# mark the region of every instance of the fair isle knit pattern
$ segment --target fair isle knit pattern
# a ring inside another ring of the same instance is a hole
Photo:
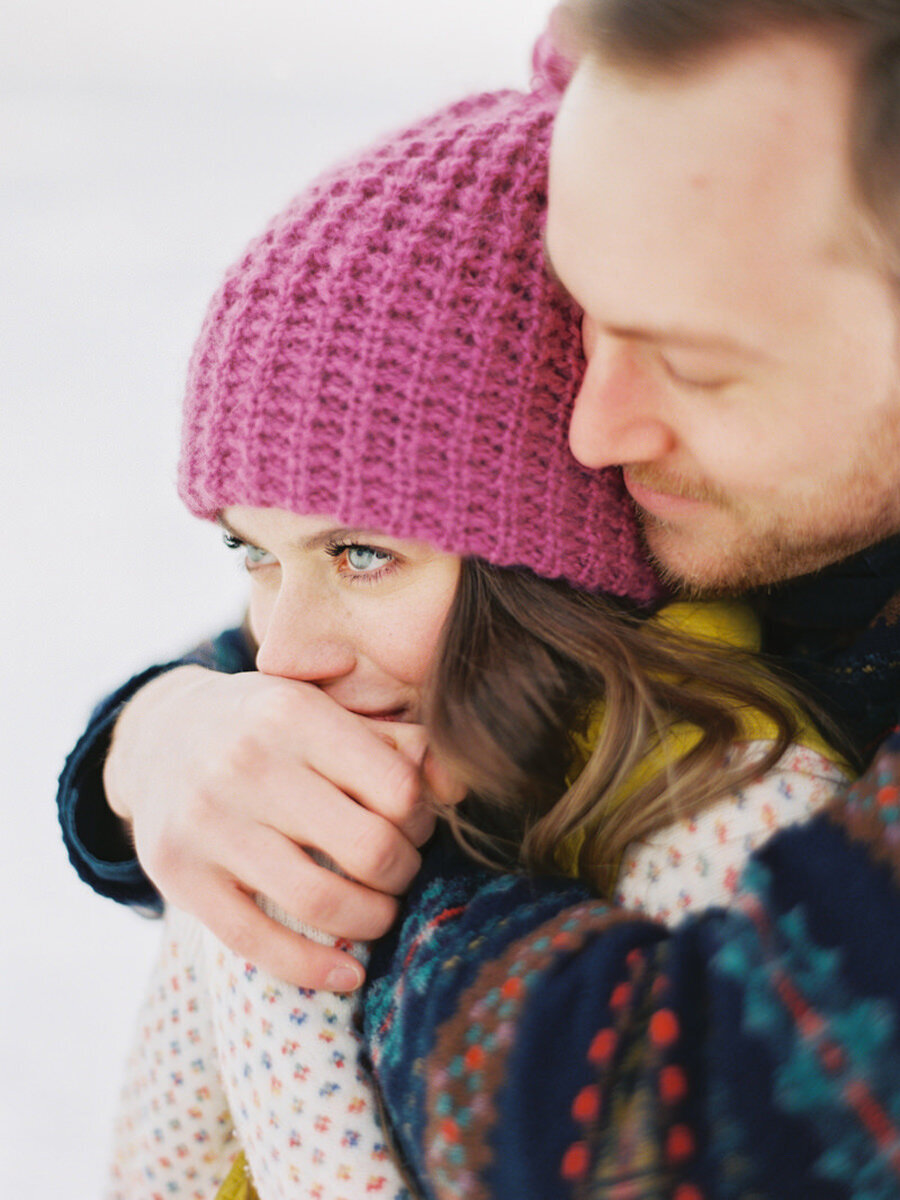
[[[205,931],[206,961],[220,1064],[238,1138],[247,1157],[252,1181],[261,1200],[355,1200],[366,1195],[376,1200],[410,1200],[410,1194],[392,1158],[389,1143],[381,1127],[371,1081],[361,1062],[362,1043],[357,1030],[359,995],[339,995],[290,986],[240,958]],[[286,914],[267,904],[268,913],[319,941],[330,944],[335,940],[288,920]],[[365,964],[368,950],[358,943],[344,946]]]
[[[499,566],[527,566],[538,574],[645,603],[661,591],[641,549],[634,513],[618,472],[583,470],[569,453],[566,430],[583,370],[579,312],[546,271],[542,246],[549,136],[558,97],[550,86],[529,94],[510,91],[474,96],[440,111],[322,176],[271,223],[229,273],[211,305],[193,356],[186,395],[179,482],[181,495],[194,514],[210,519],[226,505],[264,506],[331,516],[352,527],[431,542],[447,552],[482,557]]]
[[[692,816],[679,819],[626,847],[612,900],[618,906],[673,926],[688,916],[711,907],[734,905],[740,879],[751,854],[777,831],[808,819],[830,802],[841,786],[850,781],[841,768],[817,751],[794,744],[769,772]],[[758,740],[739,748],[748,761],[760,761],[771,745]]]
[[[494,877],[473,867],[444,844],[430,853],[396,935],[380,944],[370,964],[365,1032],[387,1108],[423,1193],[432,1200],[791,1200],[897,1200],[900,1188],[900,887],[900,733],[883,746],[868,774],[818,816],[776,835],[751,857],[729,910],[708,910],[672,929],[594,900],[576,886]]]
[[[163,953],[155,968],[127,1072],[116,1130],[112,1179],[106,1200],[213,1200],[239,1151],[244,1150],[254,1190],[261,1200],[411,1200],[404,1178],[397,1168],[380,1121],[371,1080],[362,1063],[362,1042],[357,1030],[359,997],[302,989],[283,983],[233,953],[191,916],[170,906],[166,909]],[[264,901],[267,913],[320,942],[334,941],[319,932],[289,920],[286,914]],[[364,963],[368,950],[360,944],[345,945]]]
[[[237,1143],[220,1068],[204,963],[202,927],[171,908],[166,914],[161,947],[137,1024],[133,1046],[127,1062],[116,1122],[109,1184],[103,1200],[211,1200],[242,1147]]]

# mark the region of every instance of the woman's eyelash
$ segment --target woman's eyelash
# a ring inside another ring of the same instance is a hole
[[[227,531],[223,531],[223,541],[226,547],[230,550],[243,552],[241,566],[248,571],[267,564],[263,561],[272,557],[268,552]]]
[[[327,543],[324,548],[325,552],[330,556],[335,558],[339,557],[348,550],[370,550],[379,555],[388,555],[389,552],[374,546],[354,540],[350,540],[342,541],[337,538]]]
[[[326,553],[337,561],[338,569],[348,582],[359,583],[375,583],[397,568],[397,556],[391,551],[351,539],[343,540],[335,538],[324,547]],[[353,562],[353,557],[360,554],[366,557],[371,556],[365,565]]]

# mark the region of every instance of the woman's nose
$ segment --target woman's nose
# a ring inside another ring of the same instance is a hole
[[[352,672],[356,663],[356,654],[352,640],[331,597],[283,584],[268,612],[263,613],[254,630],[259,643],[256,659],[257,669],[263,673],[319,684],[340,678]]]

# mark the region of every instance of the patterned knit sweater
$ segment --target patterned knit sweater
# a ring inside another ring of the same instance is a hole
[[[434,843],[396,934],[378,944],[370,966],[364,1033],[399,1147],[423,1196],[523,1200],[553,1197],[680,1200],[774,1198],[895,1200],[900,1194],[900,732],[882,748],[865,777],[817,819],[777,835],[749,861],[734,908],[710,911],[671,929],[592,899],[578,886],[493,876],[471,866],[446,842]]]

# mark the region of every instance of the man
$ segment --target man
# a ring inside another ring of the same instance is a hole
[[[672,33],[676,46],[645,45],[667,5],[632,3],[607,26],[595,5],[597,50],[584,59],[564,99],[555,132],[547,245],[554,268],[585,311],[584,334],[589,366],[570,430],[572,450],[586,466],[622,465],[656,558],[680,585],[738,591],[818,570],[900,530],[900,374],[897,278],[900,140],[892,138],[900,92],[880,56],[894,47],[864,26],[813,37],[791,12],[873,10],[878,4],[782,3],[771,35],[753,35],[756,4],[699,6],[693,26]],[[885,178],[892,161],[898,178]]]
[[[900,147],[891,140],[900,110],[900,4],[844,0],[594,0],[568,8],[582,59],[561,108],[554,144],[547,243],[552,266],[584,309],[588,369],[572,421],[571,448],[586,465],[622,464],[652,551],[672,578],[698,590],[744,591],[795,579],[759,596],[772,648],[813,685],[868,760],[896,715],[900,690],[893,598],[900,586],[900,367],[895,282]],[[537,899],[519,884],[499,896],[478,878],[459,882],[438,862],[415,887],[411,915],[378,963],[366,1027],[379,1077],[409,1160],[444,1195],[462,1194],[461,1171],[480,1195],[829,1196],[900,1194],[900,975],[895,820],[897,748],[889,743],[860,787],[827,818],[774,840],[748,873],[742,914],[712,914],[674,934],[590,905],[572,916],[571,897]],[[98,771],[114,726],[104,779],[111,808],[132,824],[143,865],[164,893],[205,920],[224,940],[283,976],[311,986],[354,987],[360,975],[338,952],[301,944],[254,911],[243,890],[261,887],[291,913],[336,934],[374,938],[389,927],[430,825],[417,803],[415,731],[394,751],[363,727],[349,733],[311,688],[255,675],[227,677],[187,665],[112,699],[62,777],[73,804],[69,838],[86,828],[94,848],[103,817]],[[322,833],[294,799],[272,831],[261,815],[312,781],[350,793],[379,823],[364,845],[348,828]],[[131,901],[153,896],[111,823],[104,852],[80,867],[94,884]],[[356,882],[318,873],[300,846],[324,849]],[[398,962],[418,967],[429,987],[398,989]],[[495,1028],[491,997],[503,994],[508,1012]],[[481,1076],[466,1075],[473,1044],[480,1048]],[[451,921],[429,899],[457,900]],[[477,1122],[464,1089],[482,1097]],[[528,980],[505,966],[530,961]],[[412,1035],[398,1050],[392,1029]]]

